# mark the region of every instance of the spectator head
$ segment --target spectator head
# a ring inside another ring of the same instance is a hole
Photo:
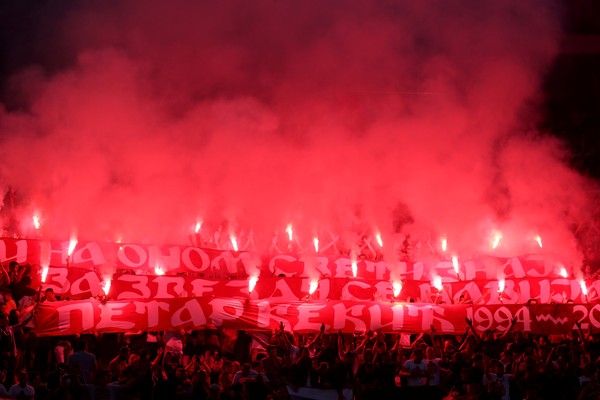
[[[241,372],[243,376],[247,376],[252,368],[251,364],[249,363],[244,363],[241,369]]]
[[[237,361],[233,361],[231,364],[231,369],[232,373],[235,373],[241,370],[241,367],[239,362]]]
[[[273,358],[277,356],[277,346],[271,345],[267,347],[268,356],[272,358]]]
[[[446,353],[452,353],[454,350],[455,346],[453,341],[449,339],[444,341],[444,346],[443,351]]]
[[[53,289],[51,288],[47,288],[45,291],[45,297],[46,301],[48,301],[52,302],[57,300]]]
[[[74,348],[76,352],[77,351],[83,351],[87,350],[87,343],[85,339],[79,339],[75,344]]]
[[[214,383],[210,385],[210,398],[215,399],[219,398],[219,396],[221,392],[221,388],[218,384]]]
[[[32,283],[32,278],[28,275],[26,275],[21,278],[20,285],[27,287],[30,287]]]
[[[120,359],[127,361],[129,360],[130,352],[129,347],[127,346],[122,346],[119,352]]]
[[[431,347],[427,347],[426,352],[426,357],[428,360],[432,360],[435,359],[435,350],[434,348],[430,346]]]
[[[18,273],[19,267],[19,263],[15,261],[11,261],[9,264],[9,272],[12,273]]]
[[[419,349],[415,349],[412,354],[412,357],[416,363],[422,362],[424,354],[422,349],[418,348]]]

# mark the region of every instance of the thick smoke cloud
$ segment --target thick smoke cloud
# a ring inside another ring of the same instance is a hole
[[[31,213],[40,210],[44,237],[67,238],[75,229],[85,239],[183,243],[200,217],[207,231],[216,229],[253,230],[259,242],[268,243],[272,234],[292,222],[300,235],[380,230],[387,239],[410,234],[424,241],[447,235],[450,248],[470,256],[488,248],[493,229],[502,230],[507,253],[529,252],[535,235],[540,233],[551,250],[576,258],[571,230],[587,216],[589,182],[567,167],[568,154],[559,142],[531,131],[538,117],[535,111],[539,85],[557,50],[560,18],[551,2],[317,1],[140,2],[127,0],[115,2],[81,2],[41,19],[40,31],[53,34],[34,38],[37,60],[10,76],[4,102],[20,104],[0,113],[0,132],[3,151],[0,182],[16,191],[22,231],[31,231]]]

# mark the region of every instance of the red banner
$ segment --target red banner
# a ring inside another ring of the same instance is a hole
[[[580,321],[584,330],[591,324],[595,328],[600,328],[600,305],[575,305],[571,304],[543,305],[493,305],[485,306],[366,302],[362,303],[335,301],[324,303],[289,303],[272,305],[267,301],[254,302],[237,299],[208,298],[204,297],[154,300],[132,300],[100,302],[96,300],[41,303],[36,320],[36,331],[40,336],[100,332],[135,332],[171,329],[202,329],[208,327],[218,327],[234,329],[277,329],[281,321],[287,329],[298,332],[319,330],[323,322],[327,331],[351,332],[373,330],[384,332],[428,332],[432,325],[439,333],[458,334],[463,333],[466,325],[465,317],[471,318],[478,331],[493,329],[502,332],[509,328],[512,318],[517,317],[516,330],[535,333],[560,333],[573,329],[576,321]]]
[[[69,241],[46,241],[31,239],[5,239],[0,239],[0,261],[5,262],[14,260],[20,263],[59,267],[69,266],[111,274],[117,270],[127,270],[145,274],[154,274],[156,268],[161,268],[168,274],[193,273],[208,278],[236,278],[249,276],[274,277],[308,277],[353,278],[353,260],[345,257],[306,255],[265,255],[261,257],[249,252],[226,251],[188,246],[165,246],[92,242],[79,242],[69,257]],[[378,262],[356,259],[357,277],[366,280],[386,280],[403,278],[408,280],[425,281],[439,277],[445,282],[497,279],[500,272],[507,279],[554,277],[558,278],[561,265],[550,257],[538,255],[528,255],[514,258],[484,257],[473,260],[460,260],[457,273],[452,261],[441,259],[436,262],[422,262],[408,263],[396,261],[388,262]]]
[[[111,285],[108,298],[118,300],[156,298],[154,299],[208,296],[226,298],[239,298],[255,300],[268,300],[273,303],[292,302],[309,300],[314,301],[342,300],[349,301],[409,301],[454,304],[468,302],[475,302],[485,304],[522,304],[534,299],[540,303],[563,303],[569,300],[577,302],[596,301],[600,292],[600,281],[589,281],[586,285],[588,292],[587,297],[582,291],[581,282],[575,279],[555,278],[535,278],[516,280],[510,279],[504,280],[505,288],[499,293],[499,280],[489,280],[458,281],[442,284],[442,291],[437,290],[430,281],[404,281],[400,293],[395,297],[392,281],[385,281],[339,278],[320,278],[315,294],[309,295],[310,284],[313,279],[307,278],[259,278],[253,291],[249,293],[249,279],[208,279],[190,276],[169,276],[118,274],[102,276],[94,271],[77,268],[50,267],[43,288],[52,288],[56,294],[63,298],[82,299],[103,295],[103,281],[111,280]]]

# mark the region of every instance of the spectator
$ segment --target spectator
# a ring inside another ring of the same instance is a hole
[[[31,400],[34,398],[35,392],[34,388],[28,384],[28,376],[27,371],[23,370],[18,372],[18,382],[11,387],[8,392],[9,396],[10,396],[19,400]]]

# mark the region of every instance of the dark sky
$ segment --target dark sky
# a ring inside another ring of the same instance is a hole
[[[338,232],[377,229],[388,235],[454,235],[456,246],[466,252],[477,252],[480,244],[496,227],[511,232],[523,243],[542,230],[558,246],[570,247],[568,236],[596,229],[580,227],[594,215],[600,170],[598,134],[600,129],[600,53],[583,54],[564,45],[569,35],[600,35],[600,7],[595,0],[563,1],[499,1],[489,5],[467,0],[447,3],[432,1],[348,1],[283,3],[276,1],[235,1],[223,3],[180,1],[81,1],[4,0],[0,4],[0,136],[5,154],[0,165],[0,185],[17,190],[22,220],[38,209],[45,218],[46,234],[65,238],[74,230],[93,238],[153,241],[180,241],[199,218],[209,227],[247,235],[250,228],[267,235],[291,222],[302,225],[307,237],[333,230]],[[513,251],[527,251],[513,243]]]

